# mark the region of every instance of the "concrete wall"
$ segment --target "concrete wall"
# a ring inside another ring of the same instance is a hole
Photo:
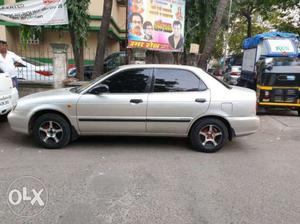
[[[24,96],[39,92],[41,92],[53,89],[53,85],[49,83],[50,84],[48,84],[44,82],[36,82],[24,81],[20,81],[19,84],[19,97],[24,97]]]

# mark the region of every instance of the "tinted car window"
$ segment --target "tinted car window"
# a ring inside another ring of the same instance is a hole
[[[103,81],[102,83],[108,85],[110,93],[144,93],[146,90],[150,77],[152,70],[153,69],[134,69],[132,70],[126,70],[114,75],[111,77]]]
[[[155,69],[155,75],[154,92],[180,92],[205,90],[206,88],[205,84],[199,79],[196,75],[189,71],[180,69]]]

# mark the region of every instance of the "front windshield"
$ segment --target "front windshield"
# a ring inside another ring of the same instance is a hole
[[[110,75],[111,74],[120,68],[116,68],[114,69],[109,71],[101,75],[95,79],[79,87],[76,87],[75,89],[71,89],[75,92],[78,93],[80,93],[84,91],[90,87],[91,86],[98,82],[98,81],[106,76]]]
[[[300,66],[300,58],[273,58],[273,66]]]

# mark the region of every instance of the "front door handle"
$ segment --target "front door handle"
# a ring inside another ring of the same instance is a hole
[[[132,99],[131,98],[130,103],[137,104],[141,103],[144,101],[141,99]]]
[[[195,102],[200,103],[205,103],[206,101],[206,99],[204,98],[199,98],[195,99]]]

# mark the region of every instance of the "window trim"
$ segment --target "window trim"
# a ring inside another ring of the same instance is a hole
[[[147,93],[146,94],[150,93],[152,80],[153,80],[154,69],[152,68],[144,67],[146,68],[131,68],[118,71],[115,73],[107,77],[99,82],[98,84],[103,84],[107,79],[112,78],[112,77],[121,73],[130,71],[135,70],[142,70],[140,69],[147,70],[151,70],[149,74],[149,79],[148,79],[146,87],[144,92],[138,93],[111,93],[109,92],[104,94],[110,94],[108,95],[115,94],[143,94]]]
[[[198,92],[202,92],[207,90],[208,88],[204,81],[199,77],[192,71],[187,69],[181,68],[154,68],[153,70],[151,86],[150,93],[181,93]],[[154,92],[154,88],[155,82],[156,79],[155,74],[158,69],[169,70],[181,70],[186,71],[190,73],[195,76],[198,80],[204,84],[205,88],[205,89],[200,90],[200,88],[196,91],[184,91],[168,92]]]

